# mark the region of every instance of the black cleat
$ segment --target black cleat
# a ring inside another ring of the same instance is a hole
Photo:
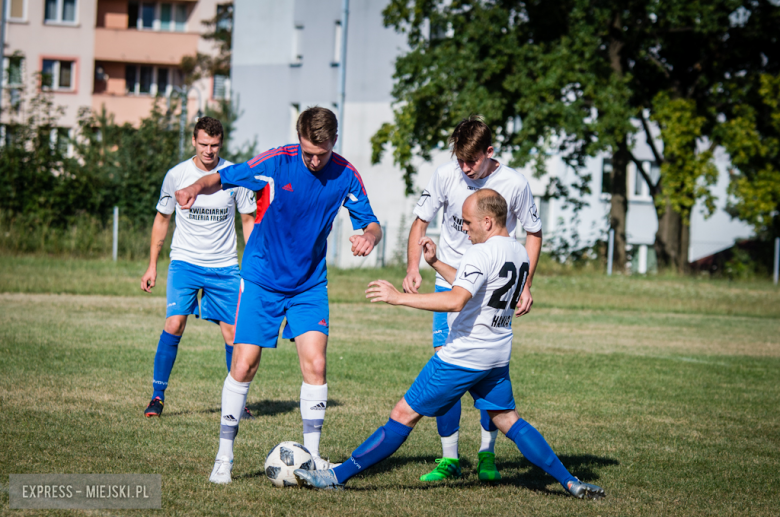
[[[255,418],[251,413],[247,406],[245,407],[240,417],[240,420],[254,420]]]
[[[575,477],[575,481],[569,481],[567,484],[567,489],[569,493],[575,497],[582,499],[584,498],[591,499],[600,499],[606,496],[604,489],[596,485],[582,482]]]
[[[149,417],[160,417],[163,410],[164,403],[159,396],[151,401],[144,412],[144,416]]]

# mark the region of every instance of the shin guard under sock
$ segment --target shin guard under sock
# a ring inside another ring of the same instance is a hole
[[[520,418],[510,429],[507,433],[506,436],[515,443],[520,451],[526,459],[552,476],[565,488],[568,481],[575,479],[573,475],[567,470],[541,434],[532,426],[527,422]]]
[[[344,483],[350,478],[369,467],[387,458],[397,451],[407,438],[413,429],[390,418],[386,424],[378,429],[352,453],[349,459],[339,466],[332,469],[340,483]]]

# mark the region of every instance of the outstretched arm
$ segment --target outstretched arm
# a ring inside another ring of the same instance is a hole
[[[176,191],[176,200],[182,209],[190,209],[198,195],[211,195],[223,189],[219,172],[201,177],[198,181],[186,188]]]
[[[460,312],[473,295],[467,290],[456,286],[450,291],[435,293],[418,294],[404,293],[399,292],[391,283],[384,280],[377,280],[370,283],[365,296],[373,302],[385,302],[391,305],[402,305],[418,309],[439,312]]]
[[[419,242],[419,244],[423,251],[424,257],[427,263],[432,267],[451,285],[454,283],[457,273],[457,269],[439,260],[438,259],[436,253],[437,248],[433,240],[428,237],[422,237]]]
[[[353,256],[367,256],[380,241],[382,237],[382,231],[380,225],[372,221],[363,231],[364,231],[363,235],[355,235],[350,237],[349,239],[352,244],[352,248]]]

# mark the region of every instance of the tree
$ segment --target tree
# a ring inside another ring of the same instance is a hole
[[[446,147],[446,134],[462,116],[478,112],[494,130],[500,151],[512,152],[514,166],[533,162],[537,176],[543,174],[546,151],[553,149],[578,172],[587,157],[611,153],[613,170],[610,224],[616,231],[616,262],[619,270],[625,260],[626,170],[633,161],[646,182],[655,201],[659,224],[655,247],[660,264],[682,270],[686,268],[690,210],[702,197],[710,210],[715,205],[707,187],[717,178],[712,159],[715,146],[724,144],[725,126],[739,117],[739,106],[759,104],[759,76],[777,69],[780,55],[775,35],[780,9],[768,1],[714,0],[709,2],[681,0],[569,0],[565,1],[393,0],[384,11],[385,23],[407,34],[410,51],[397,59],[393,94],[396,101],[393,123],[384,125],[373,139],[375,161],[379,159],[385,144],[392,144],[394,161],[403,168],[408,191],[414,174],[413,155],[429,160],[431,151]],[[650,178],[631,149],[642,131],[662,171],[659,178]],[[661,130],[662,148],[651,134],[653,123]],[[589,178],[581,174],[579,188],[583,191]],[[552,188],[547,196],[560,195]]]

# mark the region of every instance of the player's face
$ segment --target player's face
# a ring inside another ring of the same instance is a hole
[[[465,200],[462,210],[463,226],[463,230],[467,232],[469,239],[473,244],[477,244],[485,242],[487,233],[483,223],[485,217],[481,217],[477,207],[476,200],[472,195]]]
[[[192,140],[193,145],[196,151],[196,160],[200,162],[205,170],[210,170],[218,164],[219,160],[219,155],[222,145],[222,136],[209,136],[204,130],[200,129],[197,134]]]
[[[315,173],[321,171],[327,164],[331,157],[335,143],[337,138],[332,141],[328,141],[320,144],[314,144],[299,134],[299,140],[301,145],[303,161],[308,170]]]
[[[470,179],[475,180],[481,179],[487,176],[491,170],[492,166],[492,157],[494,153],[494,149],[491,145],[487,150],[488,151],[478,153],[474,160],[463,160],[459,158],[457,160],[460,168]]]

